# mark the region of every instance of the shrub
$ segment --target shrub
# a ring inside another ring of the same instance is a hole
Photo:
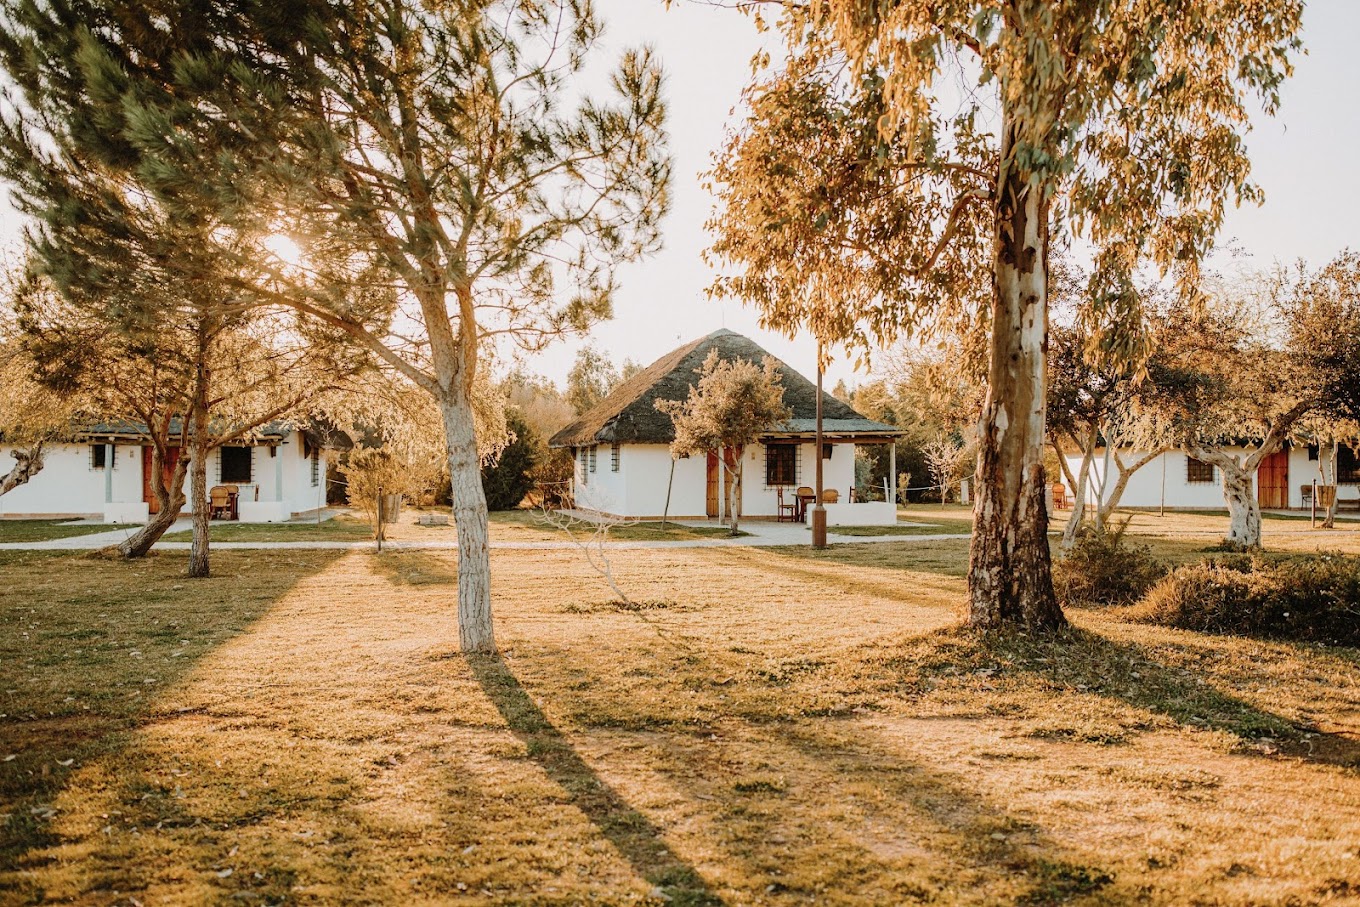
[[[1055,590],[1063,606],[1126,605],[1138,601],[1166,572],[1166,567],[1154,557],[1147,546],[1128,543],[1125,538],[1128,521],[1112,529],[1088,527],[1082,529],[1073,548],[1055,564],[1053,572]]]
[[[1188,630],[1353,646],[1360,646],[1360,560],[1333,553],[1271,561],[1261,556],[1212,560],[1179,568],[1153,587],[1143,601],[1128,612],[1132,618]]]

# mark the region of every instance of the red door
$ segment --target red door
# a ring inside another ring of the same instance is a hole
[[[153,448],[145,445],[142,449],[142,464],[144,500],[149,506],[149,513],[154,514],[159,512],[159,504],[152,490],[152,472]],[[172,447],[168,449],[166,460],[163,464],[164,483],[169,489],[181,449]]]
[[[1283,509],[1289,506],[1288,490],[1289,486],[1289,450],[1283,449],[1264,459],[1259,466],[1257,475],[1258,501],[1261,509]]]

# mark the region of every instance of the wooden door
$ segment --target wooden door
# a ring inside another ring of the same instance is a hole
[[[710,451],[707,455],[707,480],[706,513],[709,518],[716,519],[719,515],[720,477],[719,461],[716,453]]]
[[[151,483],[153,455],[153,448],[149,446],[142,446],[142,465],[144,500],[149,506],[149,514],[159,513],[159,504],[152,490]],[[168,449],[166,460],[163,464],[164,483],[169,488],[181,449],[173,447]]]
[[[1289,470],[1288,466],[1289,454],[1288,449],[1283,449],[1262,460],[1257,475],[1258,501],[1262,509],[1280,509],[1287,508],[1289,504]]]

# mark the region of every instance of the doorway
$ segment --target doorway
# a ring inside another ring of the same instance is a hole
[[[1286,509],[1289,505],[1289,449],[1282,449],[1264,459],[1259,465],[1257,475],[1258,501],[1261,509]]]
[[[149,446],[143,446],[141,450],[144,500],[149,506],[149,514],[155,514],[159,512],[159,504],[152,490],[152,474],[153,448]],[[171,446],[168,450],[162,470],[165,484],[173,494],[175,490],[170,485],[180,453],[180,448]]]

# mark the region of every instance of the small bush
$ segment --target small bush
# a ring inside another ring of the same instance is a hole
[[[1360,560],[1333,553],[1271,561],[1259,556],[1221,559],[1180,567],[1152,588],[1143,601],[1128,612],[1132,618],[1197,631],[1353,646],[1360,646]]]
[[[1138,601],[1166,572],[1166,567],[1154,557],[1147,546],[1131,544],[1125,541],[1126,521],[1112,529],[1088,527],[1082,529],[1073,548],[1055,564],[1053,572],[1055,590],[1063,606],[1126,605]]]

